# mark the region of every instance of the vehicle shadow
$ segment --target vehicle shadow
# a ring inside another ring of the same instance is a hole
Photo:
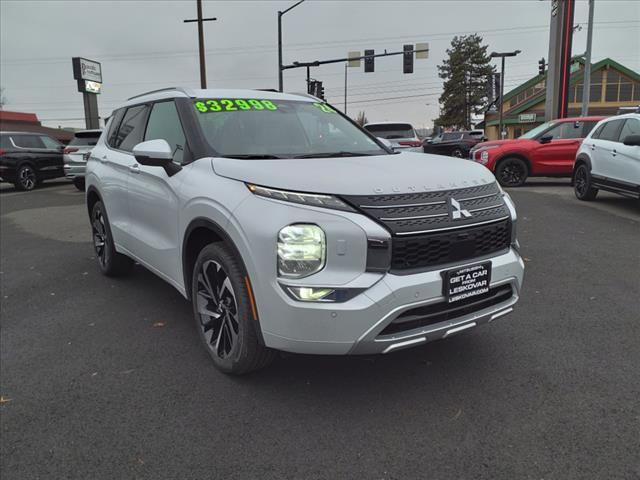
[[[31,193],[41,191],[45,191],[53,188],[67,185],[75,190],[73,183],[66,179],[59,179],[46,181],[39,185],[33,190],[30,192],[25,192],[17,189],[13,184],[9,183],[4,183],[0,184],[0,195],[11,193]]]

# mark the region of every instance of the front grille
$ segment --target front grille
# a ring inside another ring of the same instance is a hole
[[[342,198],[357,207],[366,214],[385,226],[392,234],[400,236],[427,232],[433,230],[449,228],[458,228],[475,224],[508,217],[509,213],[496,183],[492,183],[459,189],[405,194],[360,196],[346,196]],[[453,219],[450,199],[458,202],[461,208],[469,212],[472,216]]]
[[[419,269],[442,264],[450,263],[482,256],[508,248],[511,240],[511,221],[507,219],[493,223],[457,230],[407,237],[393,237],[392,244],[391,270],[404,270]]]
[[[510,213],[495,182],[493,183],[452,190],[403,194],[360,196],[346,196],[342,198],[388,229],[392,235],[391,270],[395,272],[423,269],[479,257],[507,249],[511,242],[511,226]],[[462,215],[459,210],[466,212],[471,216]]]
[[[513,296],[513,291],[511,285],[504,285],[499,287],[495,287],[491,289],[485,294],[481,296],[468,298],[455,303],[441,302],[429,305],[414,308],[406,311],[401,314],[380,333],[381,336],[394,334],[411,330],[418,328],[427,326],[449,320],[453,320],[489,307],[499,304],[508,300]]]

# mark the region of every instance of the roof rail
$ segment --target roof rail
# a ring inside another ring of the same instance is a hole
[[[166,87],[168,88],[164,88],[150,91],[139,94],[131,97],[126,100],[131,100],[137,98],[156,93],[167,91],[172,91],[172,90],[181,92],[191,97],[194,96],[193,93],[182,87]]]
[[[289,94],[294,95],[300,96],[312,99],[323,102],[324,100],[305,92],[289,92]]]

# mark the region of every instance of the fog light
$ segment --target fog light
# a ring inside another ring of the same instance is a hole
[[[296,299],[303,301],[334,301],[333,299],[327,298],[331,296],[335,291],[334,289],[319,287],[292,287],[287,287]]]

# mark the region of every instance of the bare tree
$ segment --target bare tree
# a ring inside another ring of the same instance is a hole
[[[360,111],[362,112],[359,112],[355,120],[356,123],[361,126],[364,126],[368,121],[367,119],[364,111]]]
[[[6,104],[6,98],[4,94],[5,89],[4,87],[0,87],[0,110],[2,110],[3,109],[5,104]]]

